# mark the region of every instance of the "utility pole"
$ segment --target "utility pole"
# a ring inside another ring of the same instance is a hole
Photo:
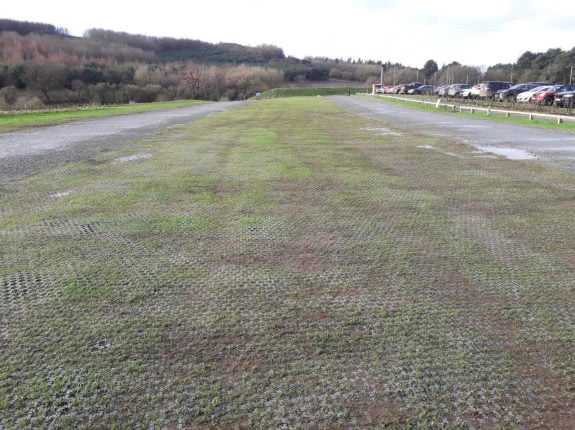
[[[393,72],[393,84],[395,87],[396,83],[396,68],[394,65]]]
[[[380,88],[383,88],[384,69],[384,65],[382,63],[381,68],[380,84]]]
[[[570,69],[570,76],[569,85],[572,85],[573,75],[573,67],[574,69],[573,64]]]
[[[513,65],[512,63],[511,68],[510,81],[513,82]]]
[[[417,69],[416,78],[416,82],[418,82],[419,78],[418,79],[419,73],[419,69]]]

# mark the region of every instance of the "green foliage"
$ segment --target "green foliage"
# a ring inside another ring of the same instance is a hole
[[[436,62],[434,60],[430,59],[424,64],[423,71],[424,76],[428,79],[432,77],[432,75],[436,73],[438,70],[438,66]]]
[[[314,66],[308,63],[303,62],[301,63],[290,63],[282,66],[282,72],[283,70],[285,80],[289,82],[295,82],[297,79],[314,81],[327,80],[330,76],[330,69],[322,66]]]
[[[502,79],[509,80],[512,72],[514,81],[519,82],[547,82],[559,84],[569,84],[570,68],[575,65],[575,47],[570,50],[564,51],[558,48],[548,50],[544,52],[534,53],[528,50],[520,56],[516,63],[512,64],[499,64],[489,67],[486,73],[486,79],[490,79],[497,80]]]
[[[272,45],[262,45],[255,47],[244,46],[232,43],[224,43],[214,44],[198,40],[180,39],[165,37],[161,38],[100,29],[90,29],[84,34],[88,39],[101,43],[126,45],[148,51],[153,51],[162,61],[195,61],[219,63],[264,63],[274,60],[281,60],[285,57],[282,49]]]

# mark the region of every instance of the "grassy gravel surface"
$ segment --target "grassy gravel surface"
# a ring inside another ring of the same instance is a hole
[[[179,101],[144,103],[124,105],[69,109],[58,109],[34,112],[0,112],[0,133],[20,130],[25,128],[39,126],[46,126],[93,118],[114,116],[155,111],[165,110],[189,106],[205,102],[194,100],[177,100]]]
[[[544,165],[480,156],[468,146],[405,132],[383,133],[378,122],[344,112],[326,98],[293,98],[258,102],[165,132],[86,162],[70,163],[21,181],[0,183],[0,428],[450,428],[573,428],[575,385],[575,177]]]
[[[387,103],[429,112],[439,112],[480,120],[524,125],[570,131],[575,131],[575,122],[569,121],[557,124],[555,119],[547,119],[539,118],[530,120],[524,116],[516,116],[506,117],[502,114],[494,113],[488,115],[484,112],[479,111],[475,113],[454,111],[450,108],[442,106],[438,109],[433,106],[425,105],[420,105],[414,102],[405,101],[381,97],[376,97],[369,95],[361,95],[382,103]],[[442,103],[459,105],[457,100],[442,100]],[[430,98],[414,96],[406,96],[418,100],[429,101]],[[498,106],[495,102],[491,107],[494,109],[505,109]],[[522,111],[518,108],[509,108],[510,111]],[[565,115],[560,112],[553,115]],[[487,106],[478,106],[478,108],[484,108]],[[526,115],[530,111],[523,111]],[[397,97],[406,97],[404,94]],[[436,96],[433,101],[438,101]],[[471,106],[463,104],[463,106]],[[537,112],[530,112],[535,114]]]

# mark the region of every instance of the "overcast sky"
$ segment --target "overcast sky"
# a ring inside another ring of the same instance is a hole
[[[85,2],[80,0],[4,0],[0,11],[0,17],[49,23],[68,28],[73,35],[81,35],[87,28],[103,28],[141,34],[199,39],[211,42],[232,42],[249,45],[274,44],[283,48],[286,54],[299,57],[310,56],[348,57],[398,62],[419,67],[430,57],[440,64],[455,61],[472,65],[485,65],[514,61],[526,50],[541,51],[557,47],[570,50],[575,44],[575,8],[573,0],[485,0],[478,2],[447,0],[426,1],[422,0],[256,0],[157,1],[103,0]]]

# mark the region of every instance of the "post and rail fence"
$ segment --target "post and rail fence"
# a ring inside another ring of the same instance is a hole
[[[575,116],[549,114],[533,112],[510,110],[496,109],[489,107],[468,106],[444,103],[439,99],[435,102],[414,99],[406,97],[401,97],[382,94],[378,94],[375,92],[376,86],[375,84],[371,95],[373,96],[414,103],[420,105],[425,105],[435,107],[436,109],[443,108],[450,109],[455,112],[471,112],[469,113],[483,112],[488,116],[495,114],[501,114],[508,118],[512,116],[517,117],[525,117],[530,120],[540,118],[548,120],[552,120],[559,124],[566,122],[571,122],[575,123]]]

